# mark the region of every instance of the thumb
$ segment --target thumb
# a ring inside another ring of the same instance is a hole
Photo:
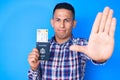
[[[79,52],[86,53],[87,51],[87,50],[86,46],[75,45],[71,45],[70,48],[70,50]]]

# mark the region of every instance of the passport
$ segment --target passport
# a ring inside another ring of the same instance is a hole
[[[50,48],[50,43],[48,41],[48,29],[37,29],[37,36],[36,47],[39,51],[39,56],[40,54],[39,59],[40,60],[48,60],[50,55],[50,50],[49,52]]]

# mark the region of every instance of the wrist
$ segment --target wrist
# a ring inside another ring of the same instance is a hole
[[[37,68],[31,67],[32,72],[33,71],[37,71],[38,70],[38,66]]]

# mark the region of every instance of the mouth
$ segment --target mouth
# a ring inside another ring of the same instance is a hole
[[[65,32],[65,30],[59,30],[59,32]]]

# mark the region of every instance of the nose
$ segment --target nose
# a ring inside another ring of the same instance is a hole
[[[64,28],[65,24],[64,26],[64,21],[61,21],[60,27],[63,28]]]

